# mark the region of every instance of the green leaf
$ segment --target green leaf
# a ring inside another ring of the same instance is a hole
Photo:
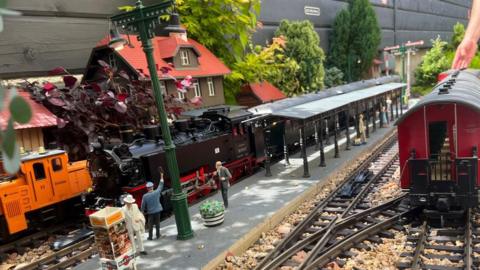
[[[7,173],[12,174],[16,174],[19,168],[20,162],[20,154],[18,146],[17,146],[15,140],[12,144],[14,149],[13,156],[9,158],[5,151],[2,151],[3,166]]]
[[[23,124],[25,124],[29,122],[32,116],[32,112],[30,107],[23,97],[16,95],[10,102],[9,109],[13,119],[17,122]]]
[[[4,152],[9,159],[13,158],[15,153],[14,154],[16,142],[15,133],[13,125],[13,120],[10,118],[8,122],[7,129],[4,131],[2,144],[2,148]]]

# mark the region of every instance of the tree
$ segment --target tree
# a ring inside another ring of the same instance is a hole
[[[317,90],[323,87],[324,70],[323,63],[325,57],[322,49],[320,46],[320,39],[318,35],[315,31],[312,23],[308,20],[300,21],[293,21],[283,20],[279,26],[275,33],[276,37],[284,36],[286,40],[285,55],[295,60],[300,67],[297,76],[300,83],[300,91],[296,92],[308,92]]]
[[[347,10],[342,11],[338,14],[334,24],[333,34],[331,38],[330,46],[332,54],[330,58],[329,63],[340,68],[346,74],[351,76],[351,80],[359,80],[366,71],[371,67],[374,57],[376,56],[381,39],[381,34],[375,11],[371,5],[369,0],[352,0]]]
[[[260,12],[260,0],[211,0],[207,1],[191,0],[176,0],[176,6],[181,18],[181,22],[187,29],[189,36],[205,46],[229,66],[241,59],[244,53],[244,50],[249,43],[250,38],[257,26],[257,17]]]
[[[329,67],[336,67],[345,73],[348,68],[347,66],[349,45],[350,29],[350,12],[346,9],[342,9],[336,17],[332,27],[332,31],[330,35],[330,42],[328,58],[328,63],[327,61]]]
[[[273,43],[265,47],[262,47],[258,45],[254,47],[250,44],[250,53],[246,54],[243,60],[236,63],[233,66],[231,75],[227,77],[227,80],[232,81],[231,85],[235,85],[239,88],[242,84],[252,82],[268,81],[290,96],[296,94],[299,89],[299,83],[295,74],[299,71],[299,67],[295,60],[285,56],[283,47],[285,43],[284,39],[280,38],[274,38]]]
[[[432,48],[423,56],[422,61],[415,71],[415,77],[417,85],[429,86],[433,86],[436,82],[438,74],[446,70],[450,67],[450,63],[446,55],[447,47],[448,43],[440,39],[438,36],[435,40],[432,40]]]

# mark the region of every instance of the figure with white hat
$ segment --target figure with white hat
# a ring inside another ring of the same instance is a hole
[[[123,200],[125,204],[122,208],[123,212],[124,212],[126,224],[130,239],[132,243],[135,243],[134,248],[134,252],[138,252],[142,255],[148,255],[144,249],[143,242],[143,235],[145,231],[145,217],[139,209],[132,195],[128,194],[130,195],[125,196]]]
[[[149,233],[148,240],[152,240],[153,234],[153,226],[157,227],[156,228],[156,236],[157,240],[161,236],[160,231],[160,220],[161,212],[163,208],[160,202],[161,192],[163,188],[164,184],[163,173],[163,169],[159,166],[160,177],[160,181],[157,188],[155,190],[153,182],[147,182],[146,186],[148,191],[147,193],[143,195],[141,207],[142,212],[147,215],[147,225]]]

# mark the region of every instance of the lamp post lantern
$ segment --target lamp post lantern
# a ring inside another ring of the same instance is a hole
[[[177,239],[182,240],[190,239],[194,236],[190,221],[186,196],[181,187],[178,167],[175,150],[175,146],[172,141],[169,128],[163,99],[160,88],[156,65],[153,55],[153,48],[151,40],[155,35],[154,30],[157,26],[161,24],[160,16],[169,14],[168,9],[174,5],[173,1],[169,0],[158,4],[146,7],[142,5],[142,1],[138,0],[134,10],[113,16],[111,20],[116,27],[120,27],[133,32],[138,33],[138,38],[141,43],[146,56],[154,95],[158,114],[160,121],[162,134],[165,144],[165,151],[167,166],[172,184],[173,192],[171,199],[178,233]],[[174,32],[184,31],[180,27],[170,26],[167,30]],[[171,16],[178,16],[176,13]]]

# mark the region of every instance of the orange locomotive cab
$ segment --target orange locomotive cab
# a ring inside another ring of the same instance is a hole
[[[21,161],[20,170],[16,176],[6,176],[0,179],[0,218],[4,219],[7,227],[8,235],[25,230],[28,226],[26,214],[32,213],[43,208],[61,203],[65,201],[79,196],[90,188],[92,184],[90,176],[86,167],[86,161],[81,161],[69,163],[67,154],[62,150],[51,150],[44,154],[34,153],[22,156]]]

